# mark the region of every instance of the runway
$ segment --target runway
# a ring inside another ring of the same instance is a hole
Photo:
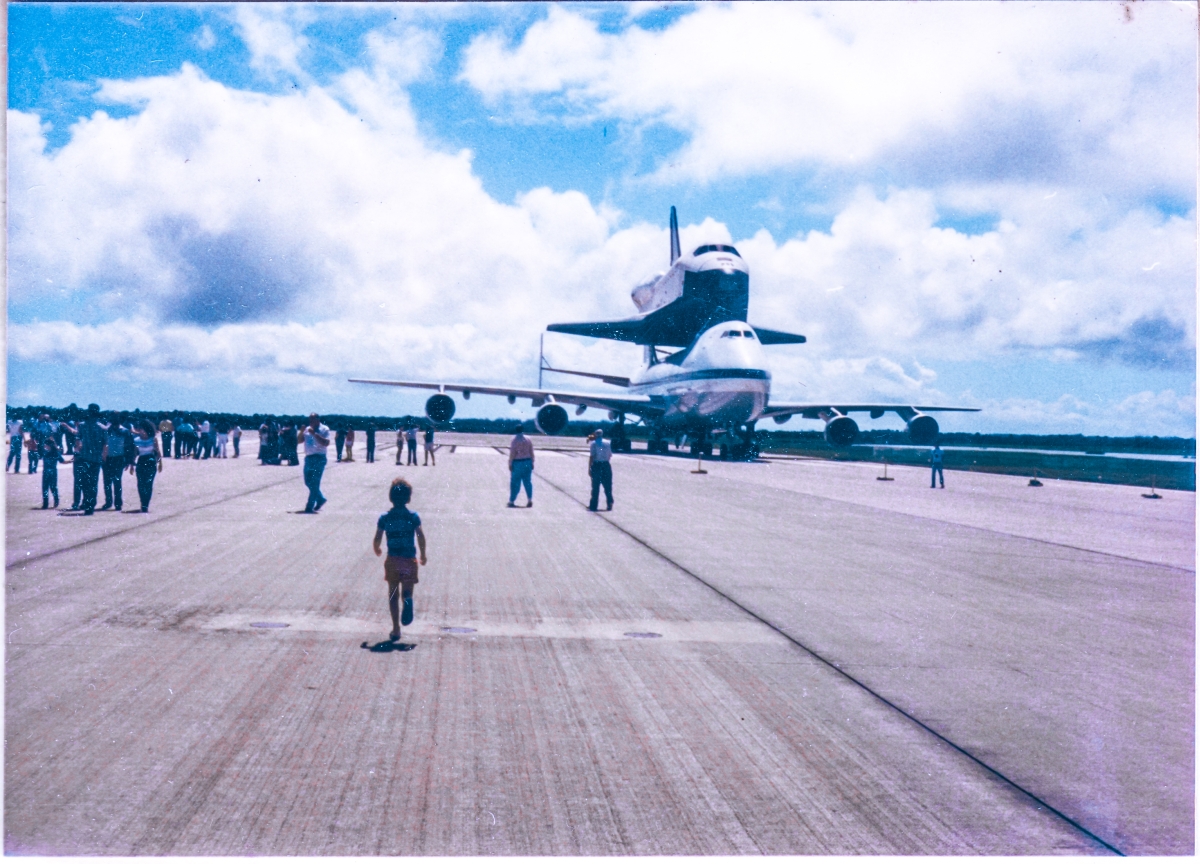
[[[403,650],[375,650],[389,629],[382,569],[369,546],[395,467],[388,449],[379,463],[330,464],[323,487],[331,501],[318,516],[295,515],[306,499],[299,468],[260,466],[254,459],[165,463],[150,514],[55,515],[40,510],[39,476],[7,476],[5,852],[148,855],[937,854],[1190,854],[1194,853],[1195,493],[1144,500],[1135,488],[1050,481],[1035,489],[1018,477],[947,472],[947,490],[929,490],[926,470],[892,467],[895,482],[876,482],[879,465],[795,460],[710,464],[641,455],[615,457],[615,510],[587,513],[586,458],[576,441],[536,438],[535,507],[507,510],[507,468],[491,437],[444,435],[437,468],[406,468],[430,544]],[[63,465],[59,481],[69,503],[71,471]]]

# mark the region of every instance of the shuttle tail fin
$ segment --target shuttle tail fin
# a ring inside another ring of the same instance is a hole
[[[672,205],[670,213],[670,263],[673,264],[680,257],[681,253],[676,208]]]

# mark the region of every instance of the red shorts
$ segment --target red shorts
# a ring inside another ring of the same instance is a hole
[[[384,561],[385,579],[392,589],[398,584],[410,587],[418,583],[418,563],[416,558],[403,558],[391,556],[387,556]]]

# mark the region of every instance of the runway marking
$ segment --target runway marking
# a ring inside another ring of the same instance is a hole
[[[743,621],[695,621],[633,620],[589,621],[550,619],[528,622],[498,622],[473,620],[419,621],[402,629],[405,636],[443,637],[469,640],[481,637],[600,640],[709,643],[714,644],[788,644],[777,632],[765,631],[758,623]],[[382,613],[376,618],[333,617],[300,610],[286,611],[221,613],[204,622],[190,625],[204,631],[245,631],[270,629],[276,637],[287,638],[291,632],[317,632],[370,634],[388,629],[387,616]]]
[[[1041,807],[1052,813],[1088,837],[1119,856],[1126,857],[1126,853],[1097,835],[1067,815],[961,746],[940,733],[816,651],[810,648],[777,625],[765,618],[627,529],[613,521],[610,517],[597,513],[600,519],[662,560],[707,588],[853,684],[973,762]],[[582,506],[584,502],[540,473],[539,479]]]

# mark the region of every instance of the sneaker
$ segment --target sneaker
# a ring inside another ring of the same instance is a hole
[[[507,505],[508,508],[516,508],[517,505],[513,502],[509,501]]]
[[[527,503],[526,507],[528,508],[532,508],[534,503],[530,499]]]
[[[414,606],[413,599],[410,595],[410,597],[403,598],[403,608],[401,620],[402,625],[407,626],[412,623],[414,615]]]
[[[328,502],[326,498],[322,498],[321,500],[317,502],[313,509],[314,513],[315,512],[319,511],[324,504]]]
[[[401,634],[399,629],[392,631],[389,635],[389,640],[394,642],[399,640]]]

